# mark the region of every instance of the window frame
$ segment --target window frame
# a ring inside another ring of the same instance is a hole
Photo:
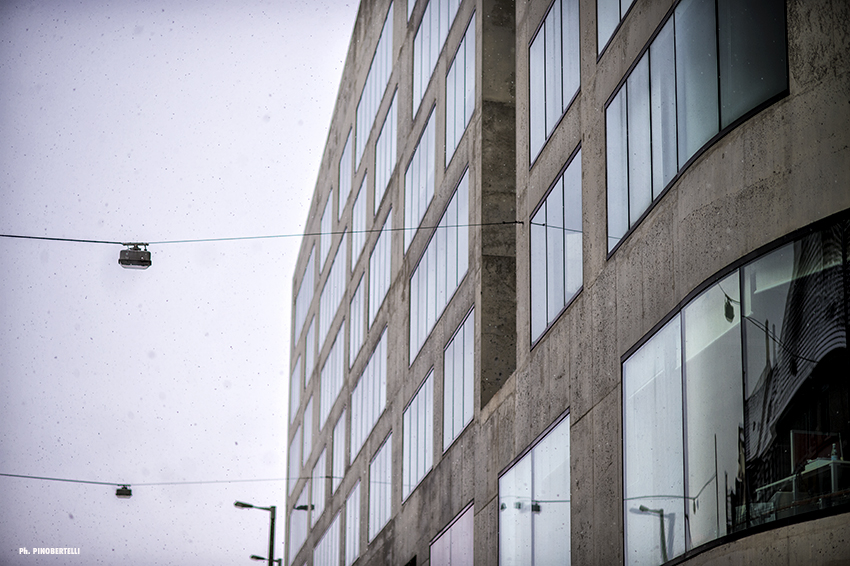
[[[738,270],[743,281],[743,268],[786,246],[843,221],[850,221],[850,209],[846,209],[786,234],[751,251],[716,272],[690,291],[667,313],[619,357],[619,379],[623,382],[623,366],[631,357],[650,341],[697,298]],[[782,518],[734,531],[689,549],[670,559],[670,562],[680,562],[694,557],[714,548],[739,540],[792,525],[808,522],[850,511],[850,505],[844,504]],[[621,426],[621,469],[620,518],[624,528],[621,541],[621,547],[624,558],[626,554],[626,540],[625,521],[622,514],[626,495],[625,489],[626,483],[624,458],[626,437]],[[621,425],[625,422],[625,402],[621,391]],[[687,406],[683,399],[683,416],[687,418]],[[746,365],[746,352],[743,352],[743,364]],[[688,474],[686,462],[684,474]],[[686,425],[683,434],[688,434]],[[742,285],[741,290],[742,299],[744,291]]]
[[[536,339],[532,335],[531,312],[532,298],[531,283],[532,279],[531,248],[532,241],[531,230],[531,220],[543,206],[552,192],[567,170],[581,151],[583,145],[579,142],[553,180],[535,207],[528,216],[529,222],[528,247],[529,253],[528,272],[529,306],[529,334],[532,338],[530,348],[532,350],[543,341],[550,331],[582,293],[583,289],[584,271],[583,267],[584,255],[582,257],[582,283],[573,294],[565,303],[563,307],[546,326]],[[582,246],[584,245],[583,214],[583,189],[579,188],[582,195]]]
[[[783,1],[783,15],[785,23],[786,63],[786,86],[783,90],[768,98],[741,115],[726,126],[721,128],[686,160],[672,177],[651,201],[649,205],[627,229],[612,248],[606,253],[606,262],[610,259],[630,236],[642,223],[658,204],[686,173],[695,162],[728,134],[764,110],[790,95],[790,64],[788,54],[788,12],[787,1]],[[654,30],[645,44],[638,53],[603,105],[603,116],[607,147],[608,108],[624,87],[627,81],[666,25],[673,16],[678,6],[683,0],[676,0]],[[609,218],[606,201],[605,233],[607,243],[609,231]],[[604,173],[604,181],[607,197],[608,187],[607,151],[606,149],[606,165]],[[631,8],[621,20],[621,25],[629,13]],[[719,38],[719,31],[715,29],[715,34]],[[718,108],[723,104],[718,100]],[[650,62],[650,78],[651,76],[651,60]]]

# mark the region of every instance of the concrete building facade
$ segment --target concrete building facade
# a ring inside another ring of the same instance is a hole
[[[359,10],[294,277],[285,563],[301,564],[838,564],[850,557],[850,133],[850,13],[847,3],[824,0],[394,0],[363,0]]]

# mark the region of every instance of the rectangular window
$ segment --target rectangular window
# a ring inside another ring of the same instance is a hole
[[[428,376],[403,413],[403,423],[402,500],[405,500],[431,468],[433,459],[433,369]]]
[[[531,342],[535,342],[556,319],[582,286],[582,205],[581,182],[581,149],[575,155],[532,217],[530,229],[531,299]]]
[[[383,333],[363,372],[358,383],[352,392],[351,409],[351,457],[353,462],[384,409],[386,404],[386,387],[387,383],[386,368],[387,359],[386,328]]]
[[[606,109],[608,217],[608,250],[612,251],[628,230],[634,226],[680,170],[719,133],[744,115],[787,89],[784,1],[778,0],[683,0],[677,6]]]
[[[474,410],[474,379],[475,375],[474,360],[474,311],[472,309],[447,345],[444,354],[444,364],[443,451],[447,449],[472,419]]]
[[[313,566],[338,566],[340,559],[340,537],[341,533],[340,526],[340,515],[338,514],[334,519],[314,549],[313,562]]]
[[[410,362],[412,363],[467,271],[468,263],[468,169],[464,174],[418,264],[410,279]]]
[[[365,284],[365,278],[361,277],[350,304],[349,317],[349,334],[350,338],[349,351],[349,367],[353,366],[355,360],[363,344],[365,332],[365,294],[364,290]]]
[[[743,516],[732,509],[742,498],[741,482],[744,471],[739,464],[744,419],[741,333],[740,302],[739,275],[737,271],[694,299],[624,363],[624,451],[626,543],[629,564],[659,564],[695,547],[730,533]],[[660,543],[662,528],[668,535],[664,543]]]
[[[352,139],[352,130],[349,131],[339,164],[339,198],[338,213],[340,218],[351,191],[352,185],[353,164],[351,151]]]
[[[473,566],[474,532],[474,506],[470,505],[467,509],[462,512],[452,522],[430,545],[430,566]]]
[[[464,36],[449,69],[446,79],[446,153],[445,164],[448,165],[467,126],[474,110],[475,96],[475,14],[473,13]]]
[[[676,519],[685,517],[684,481],[682,475],[683,462],[682,407],[681,319],[677,316],[623,364],[624,401],[624,448],[626,555],[626,564],[659,564],[684,552],[685,521]],[[663,546],[659,544],[662,527],[668,535]]]
[[[312,452],[313,412],[313,398],[312,395],[306,406],[303,421],[303,437],[304,443],[302,453],[302,466],[306,465]]]
[[[393,5],[391,2],[376,48],[356,111],[356,155],[355,170],[358,168],[370,133],[372,129],[384,93],[387,87],[392,70],[393,40],[392,36],[393,18]]]
[[[319,431],[323,428],[327,418],[341,390],[345,375],[343,326],[340,326],[321,372],[321,387]]]
[[[406,251],[434,195],[435,169],[435,112],[433,108],[431,113],[406,171],[405,176],[405,203],[404,207],[405,215],[404,247]]]
[[[374,213],[377,213],[396,163],[397,143],[397,116],[396,101],[397,97],[394,93],[392,101],[376,144],[375,163],[375,188]]]
[[[327,279],[322,290],[320,298],[319,329],[319,350],[323,346],[329,330],[338,310],[345,292],[348,272],[347,267],[347,252],[344,233],[335,256]]]
[[[499,566],[526,566],[571,563],[570,464],[570,441],[569,418],[565,418],[550,431],[521,459],[499,478]]]
[[[601,53],[603,49],[607,44],[615,30],[635,0],[597,0],[597,45],[598,53]]]
[[[309,497],[309,491],[306,485],[297,500],[295,509],[290,512],[289,521],[290,526],[288,552],[289,556],[289,565],[293,563],[296,556],[306,540],[309,528],[308,521],[308,513],[297,508],[300,507],[307,508]]]
[[[414,39],[413,80],[413,114],[415,117],[434,70],[441,50],[458,10],[460,0],[431,0],[426,7]]]
[[[312,502],[311,519],[311,527],[315,525],[324,510],[326,498],[326,477],[327,473],[326,466],[326,450],[323,450],[313,468],[311,479],[312,489],[311,504]]]
[[[315,367],[316,356],[315,329],[314,319],[312,318],[306,335],[305,356],[305,387],[310,383]]]
[[[390,210],[372,252],[370,259],[369,315],[369,325],[373,323],[379,309],[382,304],[390,286],[391,278],[391,246],[392,210]]]
[[[391,515],[392,475],[392,433],[386,439],[370,464],[369,472],[370,476],[369,492],[369,541],[372,541],[375,537],[388,522]]]
[[[312,249],[301,281],[301,285],[296,296],[294,312],[295,318],[293,328],[295,340],[296,344],[306,319],[314,294],[314,254]]]
[[[288,492],[290,495],[296,484],[300,474],[301,465],[302,427],[298,426],[292,441],[289,446],[288,459]]]
[[[530,119],[529,124],[530,158],[534,161],[580,87],[579,21],[578,0],[555,0],[529,48],[529,103]]]
[[[366,236],[366,192],[364,188],[367,174],[364,174],[352,211],[352,230],[351,234],[352,248],[352,254],[351,269],[353,271],[365,244]]]
[[[346,437],[346,424],[345,420],[346,414],[344,410],[334,428],[333,436],[332,488],[330,493],[334,493],[339,486],[344,475],[346,464],[345,437]]]
[[[289,409],[290,423],[295,416],[300,405],[300,394],[302,387],[301,358],[299,357],[296,361],[295,367],[291,375],[290,390],[290,405]]]
[[[346,526],[345,549],[345,565],[350,566],[359,557],[360,551],[360,484],[359,480],[350,493],[346,501]]]
[[[332,240],[333,219],[332,218],[332,194],[329,194],[323,213],[321,220],[320,231],[320,263],[319,261],[320,272],[323,271],[329,252],[331,246]]]

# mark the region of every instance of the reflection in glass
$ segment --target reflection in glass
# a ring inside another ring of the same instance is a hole
[[[716,46],[715,0],[684,0],[675,9],[676,66],[679,156],[679,167],[683,166],[693,154],[717,133],[719,128],[718,89],[717,85],[718,77]]]
[[[721,127],[725,127],[754,107],[784,90],[787,84],[784,5],[783,0],[751,0],[745,3],[738,0],[718,0],[721,119]]]
[[[850,506],[850,357],[847,346],[850,287],[850,221],[845,218],[766,254],[736,270],[689,302],[664,328],[649,339],[623,364],[626,554],[628,564],[658,564],[722,536],[746,528],[839,505]],[[677,362],[683,353],[683,372]],[[659,522],[643,520],[650,514]]]
[[[564,419],[541,440],[535,447],[499,479],[499,534],[500,566],[516,565],[520,566],[558,564],[569,564],[571,559],[570,518],[570,448],[569,419]]]
[[[624,445],[626,560],[628,565],[661,564],[685,551],[685,529],[683,463],[681,334],[680,316],[676,316],[623,364],[624,412]]]
[[[686,413],[687,417],[687,510],[690,547],[694,547],[731,532],[734,505],[742,498],[743,470],[740,466],[740,439],[743,428],[741,323],[740,310],[739,276],[737,271],[707,290],[683,309]]]
[[[571,557],[570,534],[570,470],[569,457],[570,451],[569,420],[564,420],[543,439],[532,451],[532,488],[533,558],[535,564],[569,564]]]
[[[850,502],[850,404],[850,359],[847,348],[848,308],[848,241],[850,222],[844,221],[785,246],[745,266],[743,272],[746,360],[745,442],[747,480],[751,503],[739,509],[739,521],[752,525]]]

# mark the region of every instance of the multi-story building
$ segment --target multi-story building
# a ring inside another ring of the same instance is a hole
[[[833,564],[850,556],[850,42],[850,3],[824,0],[364,0],[360,6],[294,277],[286,546],[287,564],[663,564]]]

